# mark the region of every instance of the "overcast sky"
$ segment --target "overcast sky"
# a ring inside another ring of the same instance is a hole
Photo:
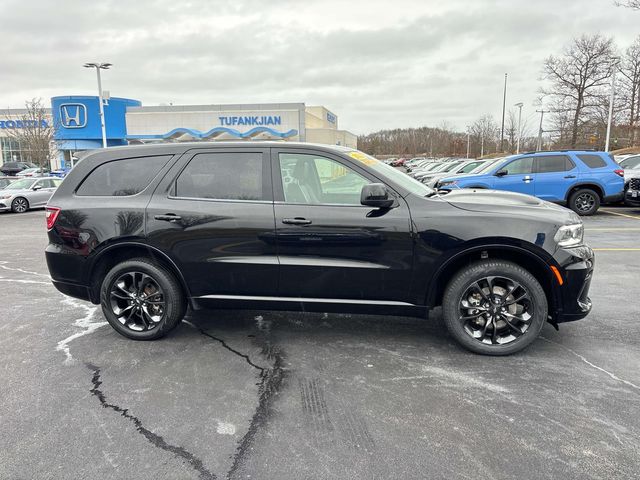
[[[599,33],[614,37],[619,47],[626,47],[640,32],[640,13],[614,6],[613,0],[327,0],[228,0],[173,1],[0,0],[0,107],[21,107],[27,98],[61,95],[97,93],[95,74],[81,67],[87,61],[111,62],[115,66],[103,75],[103,87],[113,95],[138,99],[145,105],[178,104],[300,102],[325,105],[339,116],[339,126],[359,134],[385,128],[438,125],[444,120],[461,129],[485,112],[500,118],[504,72],[509,74],[507,106],[523,101],[523,116],[533,123],[536,97],[543,60],[582,33]]]

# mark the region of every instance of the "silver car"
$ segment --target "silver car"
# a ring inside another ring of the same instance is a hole
[[[57,188],[62,183],[62,179],[53,177],[38,178],[24,178],[13,182],[0,190],[0,211],[6,211],[10,210],[16,213],[23,213],[32,208],[40,208],[44,207]]]

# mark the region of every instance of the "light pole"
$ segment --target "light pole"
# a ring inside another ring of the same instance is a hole
[[[619,57],[612,57],[613,64],[613,68],[611,82],[611,87],[609,103],[609,107],[607,127],[606,134],[605,147],[605,151],[608,152],[610,143],[610,136],[612,124],[613,109],[613,105],[615,96],[615,81],[616,73],[620,59]]]
[[[517,129],[517,145],[516,154],[519,154],[521,137],[521,116],[523,104],[524,103],[520,102],[513,105],[519,108],[518,120]]]
[[[541,114],[540,119],[539,129],[538,136],[537,146],[536,150],[541,152],[542,148],[542,143],[543,125],[543,121],[544,113],[545,113],[544,109],[540,109],[542,110],[536,110],[536,112]]]
[[[500,134],[500,151],[504,151],[503,141],[504,139],[504,135],[505,113],[506,106],[507,84],[507,73],[505,73],[504,80],[503,102],[502,111],[502,120]]]
[[[467,145],[466,158],[469,158],[470,152],[470,130],[468,126],[467,127]]]
[[[107,148],[107,142],[105,122],[104,112],[103,97],[101,82],[101,78],[100,69],[108,69],[113,65],[110,63],[99,63],[95,62],[93,63],[85,63],[83,66],[86,68],[95,68],[97,73],[97,78],[99,94],[99,107],[101,127],[103,148]]]

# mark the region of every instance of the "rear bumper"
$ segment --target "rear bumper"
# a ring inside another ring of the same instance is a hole
[[[633,190],[629,189],[631,190],[627,190],[625,198],[626,203],[627,203],[634,206],[640,206],[640,191],[638,190]]]
[[[592,308],[592,303],[588,295],[594,270],[595,258],[593,250],[587,246],[575,247],[577,248],[562,249],[560,254],[563,258],[561,264],[562,269],[563,285],[557,288],[557,300],[555,322],[560,323],[578,320],[587,316]]]
[[[52,280],[54,287],[59,291],[64,294],[81,300],[90,301],[90,294],[89,289],[85,286],[57,280]]]

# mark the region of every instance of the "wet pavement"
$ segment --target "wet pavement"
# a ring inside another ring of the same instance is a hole
[[[106,325],[98,307],[60,295],[50,284],[42,252],[46,243],[42,210],[21,215],[0,214],[0,436],[0,478],[205,479],[348,479],[621,478],[640,478],[640,313],[636,305],[640,284],[640,209],[607,208],[585,221],[587,242],[597,250],[597,267],[590,293],[595,309],[585,320],[561,325],[559,333],[547,324],[540,339],[524,352],[507,358],[480,357],[462,350],[445,332],[437,311],[430,320],[375,316],[243,311],[209,311],[193,313],[165,339],[151,343],[126,340]]]

